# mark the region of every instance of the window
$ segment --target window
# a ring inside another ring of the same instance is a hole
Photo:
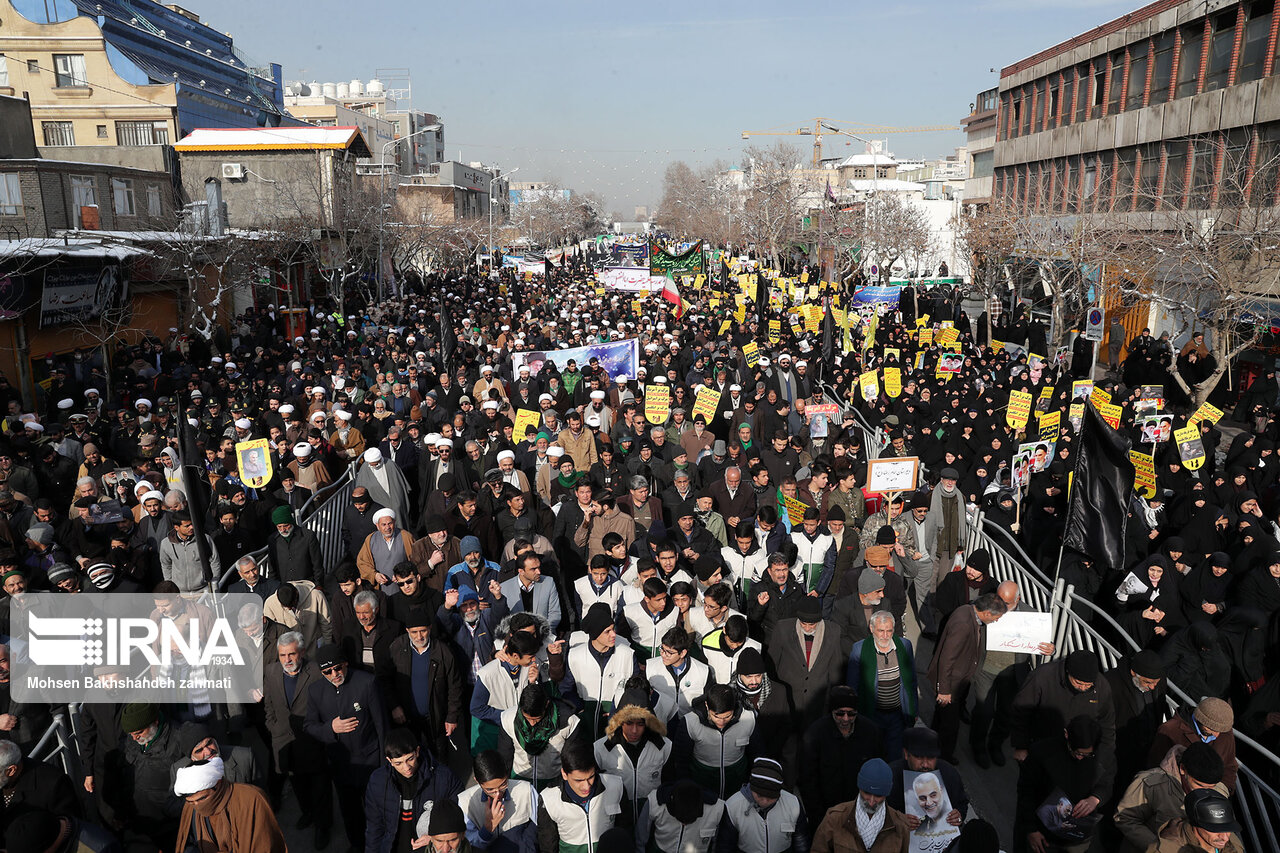
[[[1088,63],[1082,63],[1076,67],[1075,123],[1086,121],[1090,97],[1089,87],[1091,78]]]
[[[1164,209],[1182,209],[1185,191],[1186,179],[1186,171],[1188,164],[1188,150],[1189,144],[1185,139],[1166,143],[1166,163],[1162,197]]]
[[[54,54],[55,86],[61,88],[87,86],[87,76],[84,56],[77,54]]]
[[[73,218],[77,228],[84,226],[81,220],[81,207],[97,207],[96,190],[96,180],[91,176],[71,176]]]
[[[132,180],[127,179],[112,179],[112,185],[114,208],[116,214],[122,216],[135,216],[136,213]]]
[[[1096,188],[1093,200],[1093,208],[1095,212],[1102,212],[1109,209],[1111,198],[1112,152],[1103,152],[1097,156],[1097,179]]]
[[[42,129],[45,146],[75,146],[73,122],[69,121],[42,121]]]
[[[137,146],[160,145],[168,144],[169,136],[166,121],[116,121],[116,132],[117,144],[121,146]]]
[[[1110,58],[1110,88],[1107,94],[1107,115],[1114,115],[1120,111],[1122,93],[1124,84],[1125,58],[1124,50],[1112,54]]]
[[[994,150],[986,150],[988,151],[977,152],[973,154],[973,169],[972,178],[982,178],[991,177],[993,173]]]
[[[1214,186],[1214,177],[1215,163],[1218,147],[1213,136],[1201,136],[1193,140],[1192,149],[1192,179],[1190,196],[1188,200],[1188,210],[1206,210],[1211,206]]]
[[[1176,97],[1180,98],[1197,93],[1203,44],[1203,22],[1182,29],[1182,46],[1178,66]]]
[[[1129,47],[1129,66],[1124,108],[1126,111],[1141,108],[1144,104],[1148,63],[1148,45],[1145,41]]]
[[[1277,185],[1280,180],[1280,124],[1274,123],[1263,126],[1259,129],[1256,165],[1257,170],[1253,178],[1250,196],[1250,202],[1255,205],[1267,205],[1274,204],[1277,197]]]
[[[1223,207],[1239,207],[1244,201],[1249,169],[1249,151],[1251,143],[1251,132],[1244,128],[1235,128],[1224,133],[1223,160],[1220,171],[1220,177],[1217,205]]]
[[[1250,4],[1247,10],[1236,80],[1237,84],[1262,78],[1264,72],[1274,4],[1272,0],[1260,0]]]
[[[1031,124],[1031,132],[1035,132],[1046,128],[1047,124],[1044,108],[1045,101],[1043,81],[1036,81],[1033,86],[1033,92]],[[1039,115],[1035,114],[1038,109]]]
[[[1089,115],[1090,119],[1101,117],[1103,106],[1105,102],[1106,84],[1106,57],[1100,57],[1093,63],[1093,79],[1092,83],[1093,93]]]
[[[1117,163],[1114,210],[1120,212],[1126,212],[1131,211],[1137,164],[1137,148],[1128,148],[1120,151],[1116,159]]]
[[[36,74],[40,71],[38,61],[30,58],[27,62],[27,70],[29,74]]]
[[[1058,211],[1062,209],[1067,193],[1067,168],[1065,159],[1057,159],[1054,164],[1054,184],[1051,209],[1054,211]]]
[[[1137,189],[1136,210],[1149,211],[1154,210],[1156,205],[1161,162],[1160,146],[1157,142],[1143,146],[1141,150],[1141,162]]]
[[[1159,104],[1168,101],[1171,88],[1171,79],[1175,42],[1175,33],[1170,31],[1157,36],[1154,40],[1154,62],[1152,71],[1151,90],[1148,104]]]
[[[162,204],[160,186],[152,184],[147,186],[148,215],[156,219],[162,215]]]
[[[11,216],[21,215],[22,210],[22,200],[18,173],[5,173],[0,175],[0,215]]]
[[[1034,103],[1032,97],[1032,93],[1030,89],[1024,87],[1023,94],[1023,108],[1021,111],[1021,116],[1020,135],[1025,135],[1031,131],[1032,115],[1034,108]]]
[[[1228,86],[1234,46],[1237,11],[1233,9],[1214,18],[1213,29],[1209,46],[1209,54],[1203,91],[1210,91]]]
[[[1058,126],[1057,118],[1059,111],[1059,83],[1057,79],[1053,79],[1049,86],[1046,104],[1045,129],[1052,129]]]
[[[1009,133],[1010,137],[1017,137],[1021,121],[1021,101],[1020,97],[1016,97],[1012,100],[1011,111],[1011,119]]]
[[[1098,167],[1098,158],[1094,155],[1084,155],[1083,162],[1083,184],[1081,188],[1081,198],[1085,202],[1084,207],[1086,210],[1097,191]]]
[[[0,54],[0,85],[5,87],[10,86],[8,74],[7,61],[3,54]]]
[[[107,125],[97,125],[96,128],[97,134],[97,138],[104,139],[108,138]]]

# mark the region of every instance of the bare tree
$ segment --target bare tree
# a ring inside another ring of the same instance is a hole
[[[845,265],[861,264],[870,277],[872,264],[877,268],[876,274],[882,284],[888,284],[892,270],[901,262],[905,268],[920,269],[927,263],[935,249],[935,242],[931,226],[923,210],[916,206],[902,193],[884,192],[872,195],[865,201],[865,209],[856,213],[846,211],[840,215],[836,233],[849,235],[837,240],[837,250]]]
[[[768,257],[776,269],[784,250],[799,233],[806,200],[814,190],[802,169],[804,158],[794,146],[780,143],[770,148],[749,147],[744,154],[749,165],[748,182],[740,229],[745,240],[756,245],[757,251]]]
[[[1197,140],[1195,156],[1217,163],[1221,178],[1216,183],[1194,181],[1184,202],[1180,192],[1157,198],[1154,187],[1137,184],[1135,207],[1145,212],[1129,214],[1121,220],[1127,227],[1115,240],[1118,245],[1112,281],[1129,297],[1151,300],[1176,316],[1182,325],[1175,339],[1188,331],[1205,333],[1205,352],[1191,344],[1178,354],[1170,368],[1172,378],[1191,399],[1194,407],[1204,402],[1215,389],[1235,358],[1269,330],[1269,324],[1253,322],[1257,300],[1280,294],[1280,208],[1276,208],[1275,186],[1280,164],[1275,157],[1249,164],[1249,145],[1234,146],[1220,140]]]
[[[1023,216],[1002,199],[997,199],[970,212],[961,211],[952,222],[959,250],[967,255],[972,273],[972,288],[983,295],[984,306],[989,306],[995,296],[1002,291],[1009,279],[1009,265],[1025,262],[1017,255]],[[988,307],[986,314],[986,340],[991,341],[991,312]]]

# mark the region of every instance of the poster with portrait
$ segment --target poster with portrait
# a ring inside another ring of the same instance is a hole
[[[241,481],[250,488],[257,489],[265,487],[272,479],[272,466],[268,439],[263,438],[250,441],[240,442],[235,445],[235,452],[239,467]]]
[[[1024,445],[1013,455],[1012,466],[1012,483],[1016,489],[1025,489],[1029,484],[1031,469],[1031,449],[1021,449],[1034,447],[1032,445]]]
[[[1192,471],[1200,469],[1203,465],[1205,460],[1205,449],[1198,428],[1190,425],[1174,431],[1174,439],[1177,444],[1179,455],[1185,468]]]
[[[1026,454],[1030,460],[1030,473],[1041,473],[1051,464],[1056,443],[1042,441],[1019,444],[1017,454]]]
[[[963,357],[961,354],[948,352],[940,355],[937,364],[937,372],[940,374],[953,374],[959,372],[963,364]]]
[[[912,853],[935,853],[945,849],[960,832],[960,827],[950,824],[947,819],[953,808],[948,793],[939,773],[935,771],[918,772],[904,769],[903,776],[905,813],[921,821],[911,833],[908,850]]]
[[[1136,423],[1141,432],[1141,442],[1148,443],[1168,442],[1172,437],[1172,415],[1166,415],[1152,414],[1137,418]]]

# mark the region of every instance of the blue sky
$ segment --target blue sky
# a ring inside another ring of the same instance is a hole
[[[413,3],[402,0],[373,0],[365,3],[283,0],[186,0],[212,27],[232,32],[237,44],[254,62],[281,62],[287,80],[368,80],[378,67],[408,66],[413,74],[414,106],[445,118],[447,157],[520,168],[518,179],[553,179],[576,190],[599,190],[614,211],[657,202],[666,163],[679,159],[695,163],[741,158],[743,130],[795,129],[821,116],[839,121],[896,126],[958,125],[975,94],[997,83],[999,68],[1139,7],[1139,3],[1108,0],[978,0],[962,4],[920,0],[904,2],[656,2],[630,5],[569,0],[542,2]],[[964,137],[958,131],[890,136],[891,150],[900,155],[936,157],[951,153]],[[761,137],[758,144],[791,140],[808,155],[811,137]],[[852,153],[858,143],[828,135],[823,142]]]

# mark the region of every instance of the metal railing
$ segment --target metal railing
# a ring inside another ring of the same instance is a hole
[[[74,784],[83,778],[73,717],[78,714],[79,705],[71,705],[53,714],[52,722],[30,751],[28,758],[49,763],[57,762]]]
[[[969,548],[983,547],[991,554],[991,573],[999,580],[1017,580],[1023,598],[1039,611],[1051,613],[1053,623],[1054,658],[1061,657],[1078,650],[1089,650],[1098,656],[1104,670],[1113,669],[1126,657],[1140,650],[1141,646],[1106,612],[1093,601],[1075,594],[1074,587],[1060,579],[1052,585],[1007,531],[997,525],[988,523],[980,512],[976,523],[970,528]],[[1280,757],[1238,730],[1233,732],[1237,747],[1237,788],[1234,799],[1238,806],[1246,850],[1277,850],[1280,824],[1280,796],[1273,784],[1280,778]],[[1188,695],[1173,682],[1167,682],[1170,715],[1196,707],[1198,700]]]
[[[315,534],[320,544],[323,566],[326,573],[332,572],[342,558],[344,550],[342,541],[344,512],[354,486],[354,477],[363,460],[355,460],[337,480],[317,492],[300,508],[298,515],[302,518],[301,525]],[[272,571],[267,558],[268,547],[264,546],[246,555],[255,558],[264,577],[270,577]],[[217,591],[223,591],[238,578],[237,568],[233,565],[226,569],[216,585]]]

